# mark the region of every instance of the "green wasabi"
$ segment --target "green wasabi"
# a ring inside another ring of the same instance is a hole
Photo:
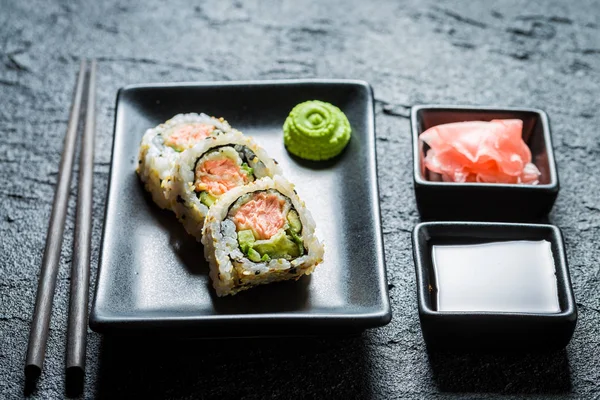
[[[324,160],[332,158],[341,153],[350,140],[351,134],[351,127],[345,114],[337,107],[329,103],[314,100],[298,104],[292,109],[283,126],[284,136],[284,143],[289,152],[301,158],[312,160]]]

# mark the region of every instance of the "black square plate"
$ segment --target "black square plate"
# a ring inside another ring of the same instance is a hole
[[[115,333],[148,333],[187,335],[197,337],[220,337],[319,334],[356,332],[388,323],[391,318],[381,232],[374,138],[374,115],[372,90],[366,82],[341,80],[281,81],[136,85],[120,89],[117,98],[112,163],[96,293],[89,324],[95,331]],[[296,281],[265,285],[231,297],[217,298],[211,285],[201,245],[187,235],[171,213],[159,209],[145,192],[135,172],[139,144],[144,131],[179,113],[201,112],[226,118],[232,126],[255,138],[280,164],[286,177],[295,184],[300,197],[305,201],[317,224],[317,234],[325,245],[325,258],[314,274]],[[313,98],[338,105],[348,117],[353,131],[350,143],[340,156],[325,162],[307,162],[291,156],[283,145],[282,126],[290,110],[299,103]]]
[[[559,190],[558,176],[552,147],[549,120],[545,112],[539,109],[517,108],[501,108],[477,106],[418,105],[411,108],[411,122],[413,146],[414,186],[418,210],[423,220],[471,220],[494,221],[535,221],[545,216],[550,212]],[[532,162],[537,166],[541,173],[538,185],[531,185],[479,183],[460,183],[436,181],[425,168],[423,162],[428,146],[419,140],[419,135],[429,128],[442,124],[467,121],[489,121],[495,119],[521,119],[523,123],[523,139],[532,152]]]
[[[562,235],[559,229],[552,225],[534,224],[458,222],[431,222],[418,224],[413,233],[413,251],[416,270],[418,306],[423,336],[429,348],[460,350],[468,349],[536,351],[555,350],[565,347],[571,339],[576,324],[577,316],[575,301],[570,279]],[[432,256],[432,246],[441,245],[474,244],[515,240],[547,240],[550,244],[555,266],[559,312],[555,313],[479,312],[469,311],[437,311],[436,306],[437,289]]]

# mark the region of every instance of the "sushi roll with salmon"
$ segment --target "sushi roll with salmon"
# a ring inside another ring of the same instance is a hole
[[[203,114],[187,113],[189,114],[179,114],[159,125],[146,131],[142,139],[139,153],[137,171],[147,191],[151,193],[154,202],[163,209],[171,209],[171,202],[165,197],[164,184],[171,174],[174,162],[182,152],[208,137],[232,132],[233,130],[223,118],[216,118]]]
[[[281,171],[276,162],[260,147],[249,137],[245,136],[240,132],[235,132],[206,138],[181,154],[175,162],[171,175],[167,176],[164,186],[166,196],[181,223],[185,226],[186,231],[200,240],[204,221],[209,209],[217,200],[231,189],[251,183],[260,178],[280,175]]]
[[[280,175],[273,178],[264,178],[245,185],[237,187],[225,193],[209,211],[205,221],[202,238],[205,256],[210,266],[210,276],[218,296],[232,295],[255,286],[283,280],[298,279],[302,276],[310,274],[323,259],[324,249],[315,234],[315,223],[304,203],[298,196],[293,185]]]

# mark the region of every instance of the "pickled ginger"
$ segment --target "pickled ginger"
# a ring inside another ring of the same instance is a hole
[[[424,161],[425,166],[429,171],[440,174],[443,180],[447,182],[467,182],[521,184],[535,184],[539,182],[540,171],[532,162],[531,151],[522,138],[523,121],[516,119],[491,120],[489,121],[470,121],[444,124],[435,126],[423,132],[418,138],[430,147],[427,152]]]

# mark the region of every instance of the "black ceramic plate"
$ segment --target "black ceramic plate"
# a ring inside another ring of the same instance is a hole
[[[90,320],[91,328],[100,332],[123,333],[149,332],[207,337],[262,336],[269,335],[349,333],[386,324],[391,319],[381,232],[374,138],[374,119],[372,89],[366,82],[310,80],[226,83],[137,85],[121,89],[117,97],[112,163],[98,279]],[[226,118],[232,126],[255,138],[280,164],[287,178],[294,183],[300,196],[306,203],[317,223],[317,234],[325,244],[325,260],[311,276],[295,281],[265,285],[231,297],[217,298],[211,286],[202,246],[184,232],[172,213],[160,210],[145,192],[135,172],[139,144],[144,131],[179,113],[201,112]],[[313,98],[335,104],[347,114],[353,130],[352,139],[343,153],[333,160],[322,162],[307,162],[291,156],[283,145],[282,126],[287,115],[296,104]]]

